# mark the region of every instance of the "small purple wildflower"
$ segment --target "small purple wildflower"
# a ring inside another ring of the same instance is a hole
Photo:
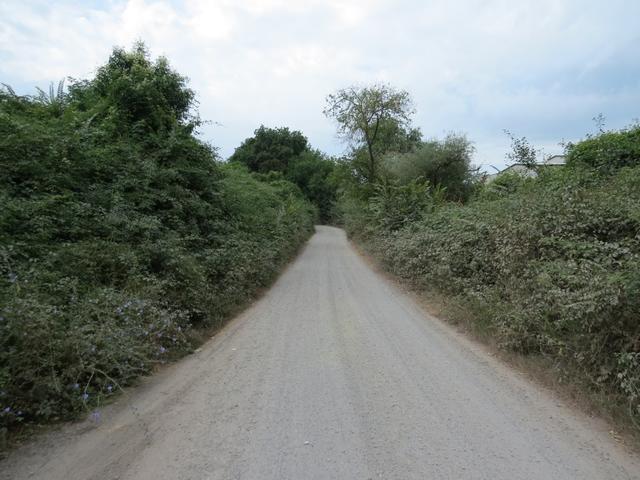
[[[159,350],[161,354],[167,353],[165,352],[167,351],[165,347],[161,346],[160,346]]]
[[[80,387],[79,383],[76,383],[72,385],[72,388],[75,390],[79,389]]]
[[[11,407],[7,407],[2,411],[7,414],[10,413],[11,413]]]
[[[111,385],[107,385],[107,390],[110,394],[112,392],[113,388],[113,386]]]
[[[83,393],[81,397],[82,399],[82,400],[86,402],[89,398],[89,394],[85,392],[86,393]]]

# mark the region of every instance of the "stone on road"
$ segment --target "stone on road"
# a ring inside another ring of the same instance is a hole
[[[103,410],[101,423],[82,422],[56,430],[13,452],[0,466],[0,478],[107,480],[244,479],[248,480],[323,479],[542,479],[591,480],[640,478],[639,459],[612,440],[603,425],[559,404],[558,400],[421,310],[412,299],[378,274],[353,250],[341,229],[320,226],[306,248],[265,295],[194,354],[151,377]]]

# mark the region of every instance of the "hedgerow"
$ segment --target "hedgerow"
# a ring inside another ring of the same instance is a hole
[[[170,69],[165,59],[150,60],[142,45],[129,52],[117,49],[92,80],[74,81],[68,89],[34,97],[17,96],[9,87],[0,91],[0,327],[0,430],[26,423],[72,418],[99,405],[103,399],[160,363],[191,350],[190,328],[218,326],[259,288],[266,285],[312,231],[315,211],[296,186],[282,180],[261,181],[241,167],[224,165],[217,160],[215,150],[194,136],[200,122],[193,112],[194,96],[184,78]]]
[[[623,167],[637,166],[640,162],[640,123],[618,131],[602,131],[596,136],[591,135],[584,140],[575,144],[568,144],[568,162],[570,166],[585,165],[605,174],[610,174]]]
[[[568,167],[543,170],[537,178],[520,181],[510,180],[506,189],[490,184],[465,205],[439,202],[431,195],[417,203],[414,198],[415,186],[396,186],[367,199],[345,196],[341,203],[343,220],[349,233],[372,251],[388,269],[418,287],[436,290],[456,299],[470,311],[477,327],[486,332],[504,348],[528,355],[540,355],[550,359],[561,377],[578,380],[590,390],[604,395],[615,403],[627,405],[632,418],[640,419],[640,170],[636,129],[618,134],[606,133],[570,147],[570,163]],[[381,209],[381,204],[395,207]]]

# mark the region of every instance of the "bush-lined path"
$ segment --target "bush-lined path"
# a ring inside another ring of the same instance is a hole
[[[425,313],[410,298],[373,271],[351,248],[342,230],[320,226],[304,251],[262,299],[231,323],[197,353],[154,376],[101,412],[99,424],[91,420],[45,435],[32,444],[12,453],[0,466],[0,478],[89,479],[425,479],[615,479],[640,478],[640,461],[617,444],[608,434],[605,426],[576,413]]]

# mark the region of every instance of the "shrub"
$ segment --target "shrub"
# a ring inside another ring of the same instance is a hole
[[[296,186],[283,180],[261,181],[243,169],[219,164],[213,148],[194,137],[199,121],[191,109],[195,95],[185,87],[185,79],[170,69],[165,59],[151,61],[140,44],[131,53],[116,49],[94,80],[73,83],[66,95],[61,90],[52,102],[43,97],[19,97],[7,88],[0,93],[0,228],[0,429],[23,423],[69,418],[94,407],[139,375],[147,373],[157,364],[190,350],[189,328],[217,326],[258,289],[266,284],[311,233],[315,211]]]
[[[628,404],[633,415],[640,415],[639,379],[640,330],[640,167],[624,167],[608,178],[588,167],[575,165],[522,182],[508,192],[496,191],[481,195],[464,206],[453,204],[431,205],[398,228],[396,212],[409,209],[406,205],[392,210],[375,208],[376,219],[367,203],[344,216],[348,231],[366,245],[393,272],[419,287],[434,288],[460,300],[478,313],[474,319],[506,349],[552,358],[561,375],[581,378],[591,389],[611,395]],[[401,197],[415,206],[414,198]]]
[[[466,200],[472,192],[471,157],[474,149],[472,144],[464,135],[450,134],[442,141],[435,139],[419,143],[414,149],[406,153],[393,153],[386,156],[384,160],[384,166],[389,174],[400,182],[404,184],[419,178],[425,179],[432,185],[443,189],[446,197],[451,200]]]
[[[567,164],[572,165],[582,164],[596,169],[602,173],[611,174],[623,167],[632,167],[640,164],[640,125],[636,125],[619,131],[603,131],[576,144],[569,144],[567,149],[568,157]]]
[[[317,150],[312,150],[306,137],[300,131],[291,131],[287,128],[269,128],[262,126],[254,131],[254,137],[246,138],[229,159],[230,163],[244,165],[251,171],[265,176],[260,178],[284,178],[297,185],[306,198],[318,208],[319,220],[326,222],[330,221],[336,195],[337,184],[331,179],[335,166],[335,162]]]

